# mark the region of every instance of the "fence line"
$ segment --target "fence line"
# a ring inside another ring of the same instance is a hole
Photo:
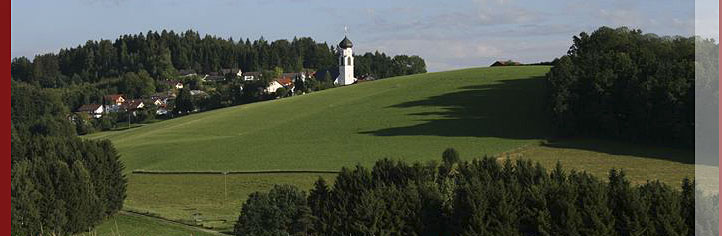
[[[339,171],[310,170],[280,170],[258,171],[167,171],[145,170],[134,170],[130,173],[135,174],[162,175],[177,175],[190,174],[225,175],[223,174],[230,175],[257,174],[337,174],[341,172]]]

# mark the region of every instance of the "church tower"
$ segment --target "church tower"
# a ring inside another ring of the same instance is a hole
[[[339,75],[334,82],[335,84],[343,86],[352,84],[357,80],[354,76],[354,60],[352,50],[353,43],[345,36],[344,39],[340,42],[338,46],[340,50],[339,57]]]

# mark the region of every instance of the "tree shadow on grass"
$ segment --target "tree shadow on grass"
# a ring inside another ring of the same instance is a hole
[[[548,139],[552,137],[550,115],[546,101],[546,83],[543,76],[517,79],[503,80],[491,84],[459,87],[456,91],[420,100],[402,103],[390,106],[384,109],[412,109],[406,116],[418,117],[417,121],[422,122],[414,125],[384,128],[360,133],[378,136],[430,136],[453,137],[493,137],[513,139]],[[596,139],[580,139],[576,139],[548,141],[544,145],[549,147],[579,149],[617,155],[625,155],[652,158],[672,161],[689,164],[694,162],[694,151],[649,146]],[[426,107],[435,111],[425,112],[418,112],[420,107]]]
[[[644,157],[672,161],[687,164],[694,164],[695,162],[693,150],[661,147],[638,144],[633,144],[617,141],[594,139],[589,139],[578,138],[574,139],[552,140],[543,144],[544,146],[556,148],[573,149],[585,150],[609,154],[612,155],[622,155]]]
[[[440,108],[442,111],[426,112],[412,112],[405,115],[419,117],[420,124],[398,127],[393,127],[370,131],[364,131],[359,133],[380,136],[432,136],[455,137],[494,137],[516,139],[538,139],[545,138],[549,129],[549,118],[545,103],[546,89],[546,83],[543,77],[530,77],[518,79],[502,80],[492,84],[461,87],[453,92],[431,97],[421,100],[407,102],[390,106],[385,109],[414,109],[419,107]]]

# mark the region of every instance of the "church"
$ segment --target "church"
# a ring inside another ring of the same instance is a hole
[[[339,74],[334,83],[341,86],[353,84],[357,80],[354,76],[354,61],[352,49],[353,45],[351,41],[345,36],[343,40],[339,43],[338,48],[341,50],[339,54]]]

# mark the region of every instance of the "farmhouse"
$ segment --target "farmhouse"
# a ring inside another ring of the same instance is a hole
[[[164,105],[168,103],[168,101],[174,99],[176,95],[170,92],[166,92],[168,93],[157,93],[150,96],[149,95],[150,100],[155,101],[159,101]]]
[[[221,69],[222,75],[233,74],[238,77],[242,77],[243,73],[241,69],[235,68],[231,68],[233,69]]]
[[[130,100],[126,100],[122,105],[121,103],[120,108],[126,111],[133,111],[144,108],[145,106],[145,104],[139,99],[128,99]]]
[[[103,113],[104,113],[104,108],[102,105],[98,104],[85,104],[87,105],[83,105],[77,109],[77,112],[82,113],[86,113],[90,115],[95,118],[101,118]]]
[[[210,82],[212,83],[217,82],[221,82],[226,80],[227,79],[223,76],[219,75],[210,75],[203,78],[204,83],[205,82]]]
[[[286,73],[282,74],[282,77],[287,78],[291,78],[289,79],[294,80],[297,78],[302,79],[300,80],[304,81],[308,78],[310,78],[314,76],[315,72],[311,72],[305,71],[304,72],[300,72]]]
[[[277,80],[273,80],[275,81],[270,82],[268,86],[266,87],[264,91],[267,93],[271,93],[276,91],[278,89],[284,86]]]
[[[244,72],[246,73],[242,73],[242,79],[245,81],[249,81],[254,80],[260,78],[261,74],[260,72]]]
[[[105,103],[113,105],[120,105],[124,103],[125,101],[125,97],[124,99],[123,95],[117,94],[113,94],[115,95],[108,95],[104,96],[104,99]]]
[[[491,67],[504,66],[517,66],[522,65],[521,63],[509,60],[505,61],[497,61],[492,64]]]

